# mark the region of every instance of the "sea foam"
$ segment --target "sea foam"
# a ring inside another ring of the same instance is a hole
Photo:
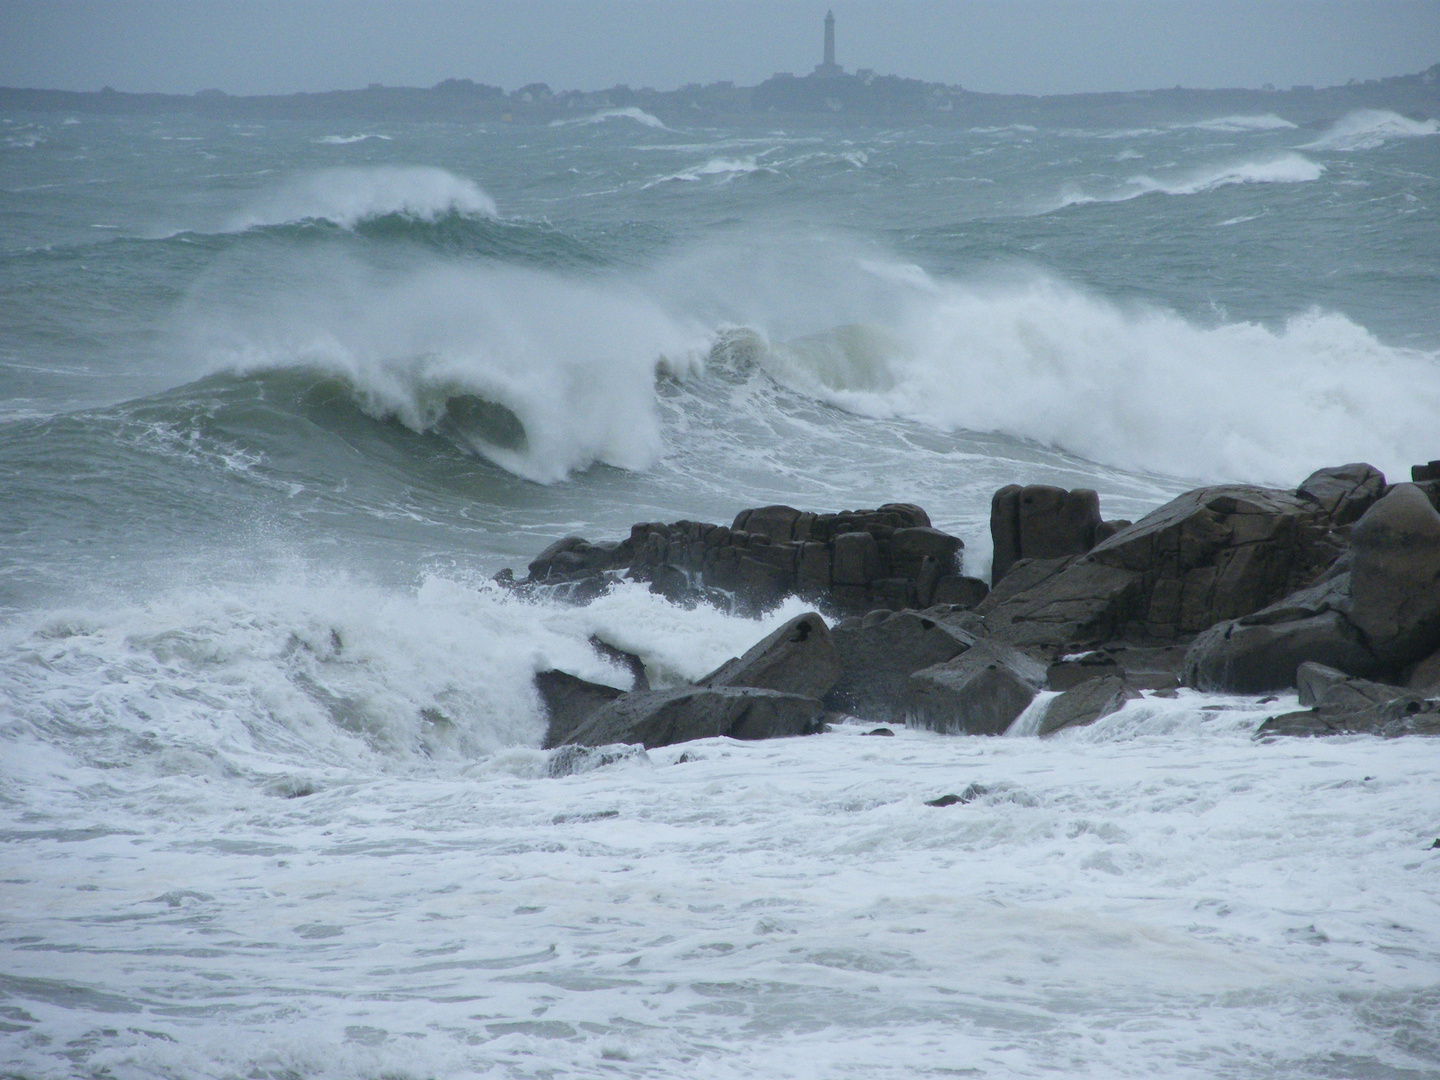
[[[296,176],[254,200],[246,209],[230,217],[224,230],[237,232],[256,227],[322,220],[351,229],[363,221],[389,215],[401,215],[432,221],[449,214],[494,218],[499,214],[493,200],[475,182],[435,166],[375,166],[317,170]]]
[[[670,130],[659,118],[637,107],[606,109],[586,117],[571,119],[559,119],[551,122],[550,127],[563,127],[578,124],[589,124],[602,123],[614,120],[629,120],[655,129]]]
[[[1388,110],[1356,110],[1336,122],[1328,132],[1320,138],[1301,147],[1303,149],[1338,151],[1356,151],[1374,149],[1393,139],[1432,136],[1440,133],[1440,120],[1414,120]]]
[[[1177,196],[1196,195],[1230,185],[1249,184],[1289,184],[1315,181],[1325,173],[1325,166],[1294,152],[1248,159],[1158,175],[1142,174],[1131,176],[1118,187],[1105,194],[1095,195],[1079,191],[1067,192],[1061,199],[1062,206],[1102,202],[1119,202],[1155,193]]]

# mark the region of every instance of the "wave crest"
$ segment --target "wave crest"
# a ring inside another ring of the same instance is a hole
[[[1119,202],[1154,193],[1180,196],[1200,194],[1230,185],[1280,183],[1307,183],[1318,179],[1327,171],[1324,166],[1293,151],[1282,155],[1242,160],[1164,176],[1138,175],[1128,178],[1120,188],[1107,195],[1095,196],[1072,191],[1062,197],[1061,205],[1066,206],[1100,202]]]
[[[364,221],[396,215],[432,222],[449,215],[494,218],[499,215],[494,201],[475,182],[434,166],[375,166],[326,169],[297,176],[260,198],[225,224],[225,231],[237,232],[252,228],[321,220],[349,230]]]
[[[571,119],[560,119],[550,122],[550,127],[563,127],[578,124],[596,124],[618,119],[634,121],[645,126],[661,130],[670,130],[659,118],[637,107],[628,107],[603,110],[586,117]]]
[[[1377,148],[1392,139],[1432,136],[1440,133],[1440,121],[1433,119],[1418,121],[1387,110],[1356,110],[1337,121],[1327,133],[1320,138],[1304,145],[1302,149],[1341,151],[1357,151]]]

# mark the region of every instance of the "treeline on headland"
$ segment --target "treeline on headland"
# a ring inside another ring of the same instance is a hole
[[[1298,86],[1287,89],[1171,89],[1044,96],[978,93],[960,87],[868,72],[821,77],[778,74],[751,88],[723,82],[664,91],[620,85],[597,91],[556,91],[538,82],[511,91],[465,78],[449,78],[430,88],[370,86],[364,89],[273,95],[233,96],[215,88],[190,95],[122,92],[109,87],[93,92],[0,87],[0,110],[110,115],[185,114],[218,119],[335,119],[474,121],[549,124],[612,109],[637,108],[671,124],[769,122],[780,116],[808,116],[842,124],[902,121],[964,126],[1044,121],[1057,123],[1124,122],[1125,117],[1182,120],[1225,114],[1281,112],[1296,124],[1329,118],[1357,109],[1383,108],[1427,119],[1440,115],[1440,66],[1439,62],[1423,72],[1323,88]]]

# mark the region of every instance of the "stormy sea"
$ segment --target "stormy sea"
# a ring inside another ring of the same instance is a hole
[[[808,608],[794,597],[758,619],[621,583],[587,606],[510,593],[491,579],[566,535],[618,540],[640,521],[729,523],[741,508],[780,504],[825,513],[907,501],[964,541],[965,573],[989,577],[991,493],[1009,483],[1096,489],[1105,518],[1135,520],[1195,485],[1236,480],[1291,488],[1318,467],[1365,461],[1397,480],[1440,453],[1440,125],[1376,109],[1298,123],[1278,112],[1111,125],[693,127],[630,107],[530,125],[31,114],[0,116],[0,1075],[13,1078],[426,1080],[430,1078],[1435,1077],[1440,1069],[1440,746],[1426,738],[1253,739],[1261,720],[1296,704],[1178,691],[1056,735],[961,736],[837,720],[826,733],[764,742],[706,739],[552,779],[534,673],[552,668],[625,689],[633,675],[590,646],[592,635],[639,656],[654,686],[693,680]]]

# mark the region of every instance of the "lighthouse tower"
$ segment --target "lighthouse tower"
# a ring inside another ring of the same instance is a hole
[[[842,74],[843,70],[835,61],[835,18],[832,11],[827,12],[824,22],[824,43],[823,62],[814,68],[814,75],[818,77],[833,77]]]

